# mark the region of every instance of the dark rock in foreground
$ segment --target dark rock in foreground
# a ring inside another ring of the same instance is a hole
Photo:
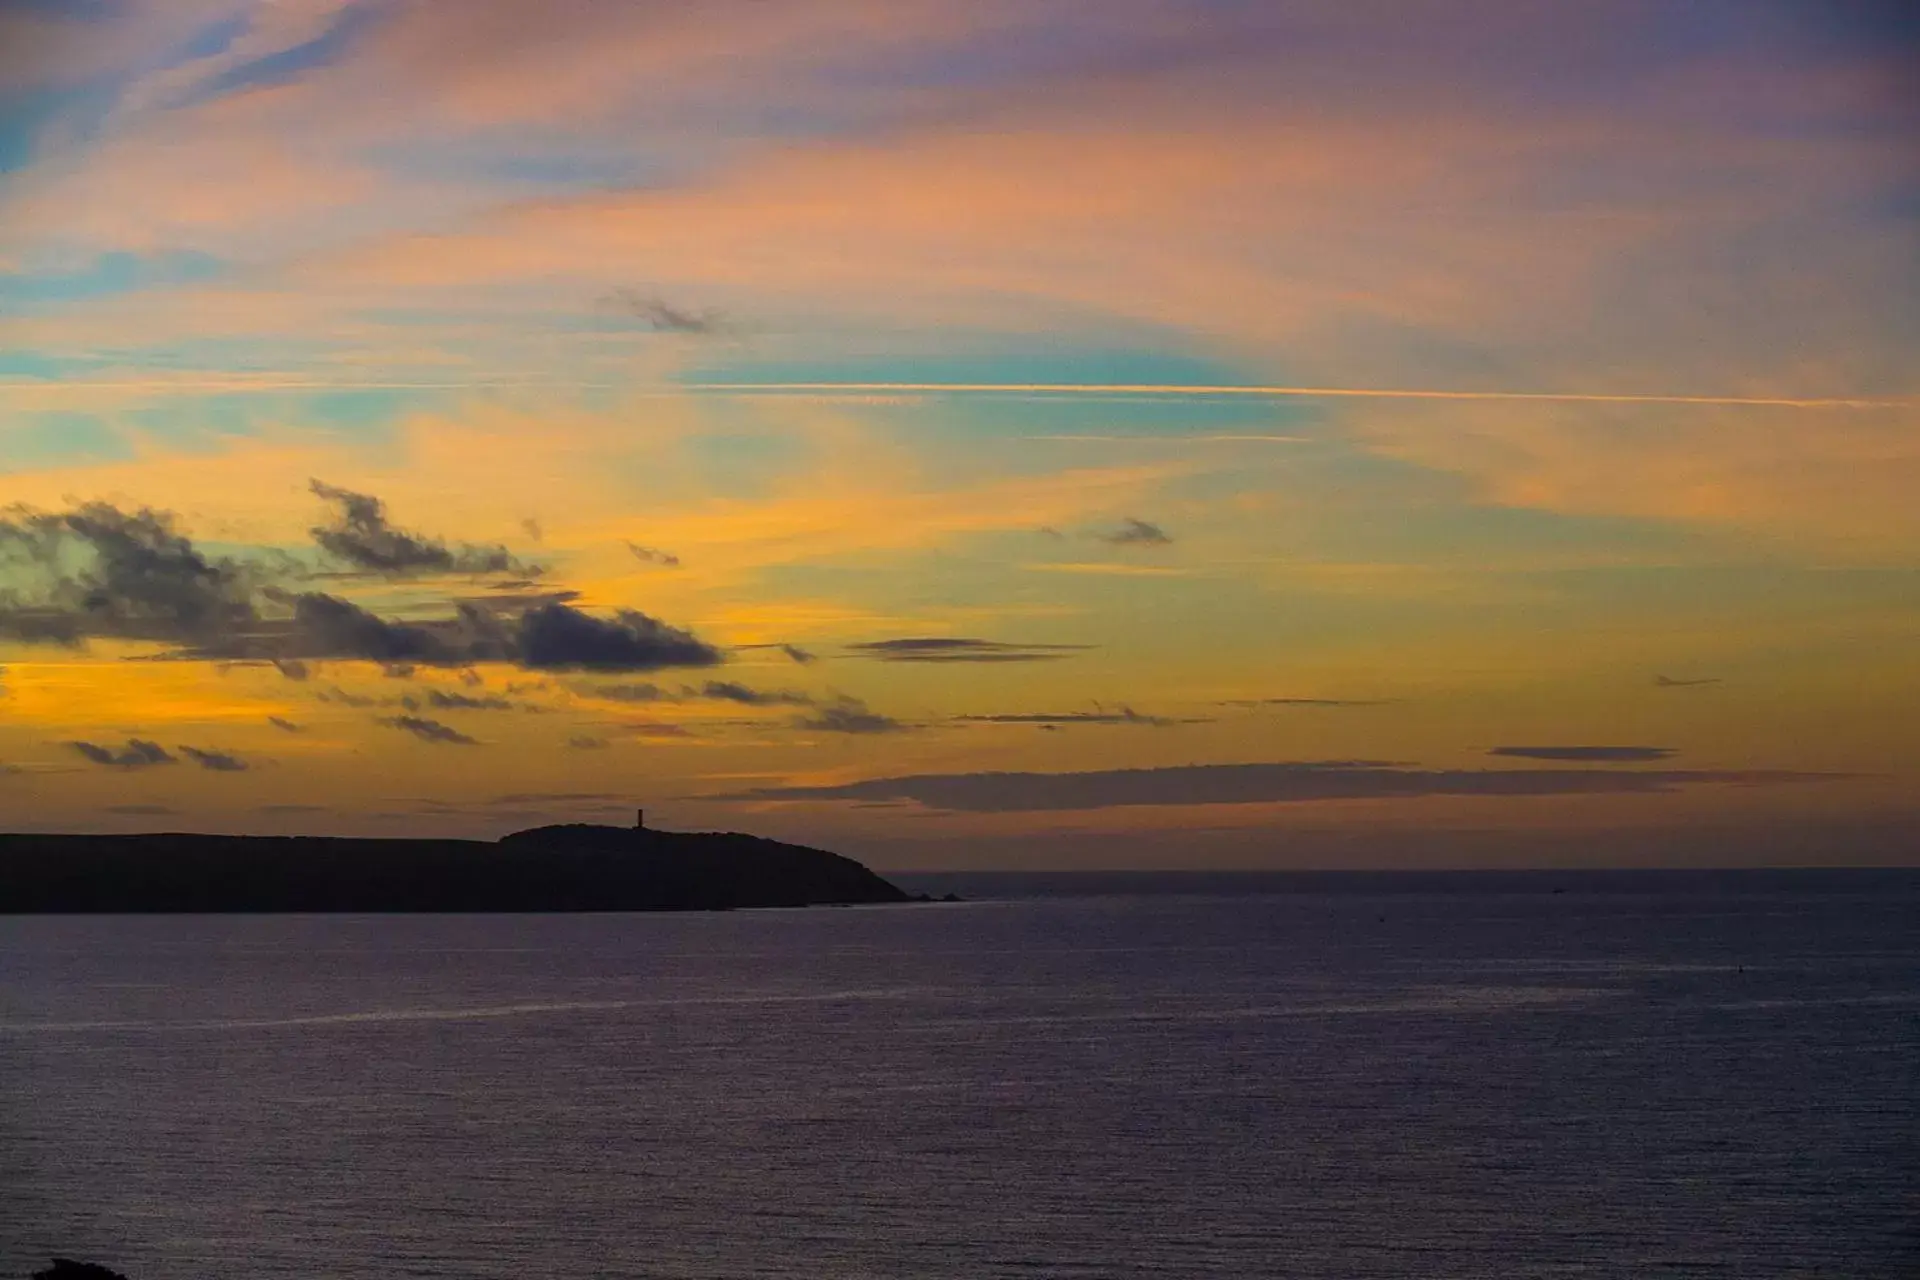
[[[821,850],[731,833],[679,833],[596,826],[553,826],[515,833],[497,842],[170,834],[116,836],[0,834],[0,913],[345,912],[540,912],[695,910],[907,902],[910,896],[855,861]]]

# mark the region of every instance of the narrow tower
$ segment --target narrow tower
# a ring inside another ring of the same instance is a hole
[[[645,830],[644,811],[643,807],[636,810],[635,830]]]

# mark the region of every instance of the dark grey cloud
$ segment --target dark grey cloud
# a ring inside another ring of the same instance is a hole
[[[678,739],[691,738],[696,736],[682,725],[659,721],[623,721],[604,724],[607,730],[618,735],[646,738],[669,738]]]
[[[708,681],[699,692],[706,699],[732,702],[749,706],[812,706],[815,700],[804,692],[789,690],[756,690],[738,683],[726,681]]]
[[[362,660],[380,663],[390,677],[411,676],[417,666],[470,668],[475,663],[506,662],[530,669],[636,671],[717,665],[725,656],[693,634],[632,610],[621,610],[612,620],[593,617],[551,598],[525,610],[517,620],[501,616],[500,609],[471,601],[457,601],[454,616],[403,622],[389,620],[337,595],[267,588],[262,598],[292,616],[268,619],[217,643],[182,651],[176,656],[207,659],[277,659],[280,663],[325,660]]]
[[[940,663],[993,663],[1042,661],[1059,659],[1092,647],[1087,645],[1014,643],[964,637],[904,637],[848,645],[849,650],[863,656],[889,662]]]
[[[793,722],[796,727],[810,731],[857,735],[871,735],[902,731],[909,727],[899,721],[872,711],[859,698],[843,697],[831,704],[821,707],[811,715],[797,718]]]
[[[681,567],[682,561],[678,556],[660,549],[646,546],[629,541],[624,544],[637,560],[669,568]]]
[[[1675,678],[1662,674],[1657,674],[1654,678],[1654,686],[1661,688],[1685,688],[1717,685],[1723,682],[1718,678]]]
[[[598,619],[558,603],[527,611],[519,628],[517,657],[522,666],[533,669],[560,670],[637,671],[674,667],[714,666],[723,660],[719,651],[690,633],[633,610],[621,610],[613,620]]]
[[[304,726],[279,716],[267,716],[268,723],[288,733],[301,733],[305,732]]]
[[[1355,760],[1203,765],[1064,773],[999,772],[913,775],[826,786],[763,787],[705,798],[732,801],[807,800],[910,801],[932,809],[978,812],[1011,812],[1102,809],[1114,807],[1281,803],[1355,799],[1408,799],[1439,796],[1506,797],[1658,793],[1696,785],[1773,785],[1819,780],[1841,776],[1787,771],[1724,771],[1565,769],[1503,770],[1421,770],[1378,761]]]
[[[308,680],[313,661],[364,660],[385,664],[389,675],[408,676],[415,665],[471,667],[474,663],[507,662],[534,669],[628,671],[717,665],[724,655],[691,632],[628,609],[610,619],[591,616],[565,603],[574,593],[562,591],[450,601],[454,616],[415,621],[388,620],[341,596],[274,584],[300,575],[292,563],[241,562],[207,556],[179,531],[171,513],[92,503],[54,514],[18,507],[0,512],[0,576],[12,585],[0,590],[0,639],[78,645],[93,636],[148,640],[176,646],[166,657],[224,662],[270,662],[288,680]],[[313,531],[325,550],[365,571],[390,574],[518,568],[501,548],[449,548],[441,541],[392,529],[377,499],[314,481],[314,492],[341,505],[337,524]]]
[[[10,639],[26,644],[50,644],[77,648],[88,636],[84,619],[73,612],[36,602],[17,590],[0,590],[0,638]]]
[[[132,770],[176,763],[176,759],[158,744],[148,740],[131,738],[124,748],[116,749],[85,741],[75,741],[68,744],[83,757],[98,765]]]
[[[1492,756],[1568,762],[1606,762],[1641,763],[1665,760],[1677,754],[1676,749],[1661,747],[1631,746],[1572,745],[1568,746],[1502,746],[1491,749],[1488,754]]]
[[[376,705],[375,699],[353,694],[335,686],[316,695],[318,701],[355,708],[364,708]]]
[[[576,685],[577,692],[597,699],[633,703],[678,703],[696,700],[722,701],[753,707],[780,706],[806,707],[816,704],[812,696],[797,690],[760,690],[734,681],[709,681],[700,686],[681,685],[675,690],[650,682]]]
[[[254,568],[204,554],[178,529],[173,515],[144,508],[129,513],[105,502],[92,502],[65,512],[41,512],[18,506],[0,515],[0,570],[19,585],[0,591],[0,636],[24,642],[76,646],[93,636],[193,643],[251,623]]]
[[[328,806],[298,803],[280,803],[257,807],[256,812],[274,814],[303,814],[329,812]]]
[[[818,656],[809,650],[790,644],[761,643],[740,645],[735,647],[742,651],[766,649],[778,651],[795,663],[801,665],[810,665],[818,661]]]
[[[505,698],[492,695],[472,696],[449,691],[434,689],[426,693],[426,703],[434,708],[456,710],[511,710],[517,705]]]
[[[245,772],[250,768],[249,764],[238,756],[217,750],[201,749],[183,745],[179,749],[184,755],[205,770],[217,772]]]
[[[598,750],[605,749],[610,745],[606,739],[587,735],[577,735],[569,738],[567,747],[578,750]]]
[[[661,298],[628,288],[618,288],[602,299],[602,304],[637,319],[654,331],[700,337],[724,336],[732,331],[724,313],[716,310],[697,311],[674,305]]]
[[[382,664],[382,674],[389,679],[411,680],[417,673],[415,664],[404,662],[390,662]]]
[[[449,546],[444,540],[397,529],[388,520],[384,502],[375,496],[340,488],[314,478],[309,484],[310,492],[337,507],[332,523],[315,526],[309,531],[315,542],[331,556],[359,571],[389,576],[441,573],[516,573],[524,576],[538,573],[537,568],[520,563],[503,547]]]
[[[1118,529],[1093,535],[1100,541],[1117,546],[1159,547],[1170,545],[1174,540],[1159,525],[1133,517],[1127,517]]]
[[[537,544],[544,540],[544,531],[540,522],[535,518],[528,517],[521,521],[521,527],[529,539]]]
[[[123,769],[139,769],[177,763],[178,758],[153,741],[132,738],[124,748],[116,749],[85,741],[76,741],[69,744],[79,754],[98,765]],[[206,770],[220,772],[242,772],[248,769],[248,763],[236,756],[221,751],[182,746],[177,749],[188,759]]]
[[[672,694],[652,682],[586,686],[582,691],[593,697],[614,701],[635,702],[649,702],[672,700]]]
[[[423,628],[445,637],[445,648],[453,657],[438,664],[466,668],[484,662],[507,662],[525,665],[523,652],[527,622],[537,611],[552,610],[569,615],[576,612],[556,599],[550,599],[525,608],[516,624],[502,617],[500,611],[513,605],[485,605],[472,601],[456,601],[454,617],[421,624]]]
[[[1142,714],[1125,705],[1115,709],[1051,713],[1016,713],[954,716],[953,721],[960,723],[1034,725],[1052,728],[1077,724],[1122,725],[1145,727],[1165,727],[1179,724],[1210,723],[1203,719],[1176,719]]]
[[[386,664],[415,662],[439,665],[466,660],[443,636],[423,626],[388,621],[340,597],[315,591],[277,597],[292,608],[293,617],[285,640],[307,657],[372,660]]]
[[[379,718],[379,723],[407,732],[427,743],[458,745],[478,745],[477,740],[435,720],[412,715]]]

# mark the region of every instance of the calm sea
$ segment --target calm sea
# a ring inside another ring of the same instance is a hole
[[[1920,1274],[1920,875],[1888,871],[1790,875],[1114,877],[926,881],[1001,895],[960,905],[673,916],[0,918],[0,1276],[23,1276],[54,1253],[107,1262],[139,1280],[287,1277],[1159,1277],[1888,1276]]]

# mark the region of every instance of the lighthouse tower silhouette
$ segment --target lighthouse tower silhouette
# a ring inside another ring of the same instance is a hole
[[[634,826],[635,830],[644,830],[646,826],[644,819],[644,808],[636,808],[636,817]]]

